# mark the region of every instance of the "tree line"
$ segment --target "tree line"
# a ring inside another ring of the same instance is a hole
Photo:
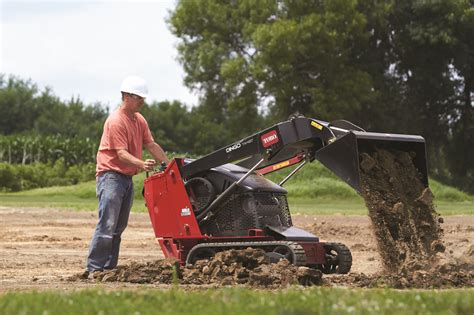
[[[86,163],[94,160],[96,152],[106,118],[116,108],[109,108],[100,103],[86,104],[78,98],[73,98],[65,101],[60,99],[48,88],[40,90],[32,80],[19,78],[15,76],[8,76],[0,74],[0,162],[18,163],[25,164],[36,162],[54,162],[62,157],[66,164]],[[235,140],[235,135],[217,130],[200,107],[190,108],[178,101],[163,101],[157,102],[145,103],[141,112],[146,117],[156,141],[160,143],[167,151],[185,153],[193,156],[205,154],[217,148]],[[117,93],[117,104],[120,104],[120,93]],[[90,152],[93,147],[95,152]]]

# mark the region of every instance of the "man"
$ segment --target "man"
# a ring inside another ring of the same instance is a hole
[[[139,111],[143,105],[148,93],[146,82],[142,78],[135,76],[129,76],[121,84],[122,101],[121,106],[106,119],[97,156],[96,179],[96,191],[99,201],[99,219],[90,246],[86,270],[86,276],[91,272],[114,268],[117,266],[122,232],[126,229],[133,200],[133,187],[132,176],[141,171],[152,171],[157,160],[168,164],[169,161],[161,147],[154,141],[146,121]],[[154,159],[142,160],[142,154],[143,146],[147,149]]]

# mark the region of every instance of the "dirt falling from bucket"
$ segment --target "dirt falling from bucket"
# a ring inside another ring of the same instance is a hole
[[[362,192],[369,214],[377,241],[379,251],[386,269],[394,272],[426,269],[427,263],[439,252],[443,252],[445,248],[441,240],[442,232],[440,225],[442,219],[434,209],[432,192],[422,184],[421,175],[413,163],[414,153],[392,150],[378,149],[371,153],[361,153],[360,159],[362,188]]]

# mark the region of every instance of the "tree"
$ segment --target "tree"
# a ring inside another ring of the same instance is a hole
[[[206,114],[202,107],[197,107],[190,110],[183,104],[178,101],[165,101],[161,102],[155,102],[149,105],[145,104],[142,113],[147,119],[151,131],[154,136],[156,141],[167,151],[181,153],[192,156],[205,154],[209,153],[218,148],[227,144],[231,141],[227,136],[228,135],[223,125],[215,123],[206,118]]]
[[[0,74],[0,133],[7,134],[16,133],[31,129],[31,127],[38,114],[38,108],[33,100],[38,92],[37,87],[30,81],[26,81],[13,77],[5,78],[5,76]]]
[[[324,119],[335,116],[349,118],[354,116],[364,102],[370,101],[374,96],[371,77],[357,66],[357,56],[352,49],[359,41],[367,42],[369,35],[365,29],[366,19],[357,9],[357,2],[344,0],[330,1],[257,1],[247,0],[230,2],[217,0],[195,1],[180,1],[170,20],[172,32],[182,40],[178,48],[186,74],[185,82],[189,86],[202,92],[202,106],[208,111],[210,120],[228,123],[231,134],[241,136],[261,125],[262,119],[257,119],[258,113],[267,112],[275,120],[285,119],[295,111]]]
[[[83,138],[97,138],[101,135],[103,123],[108,115],[108,110],[99,103],[87,106],[79,99],[73,98],[67,102],[62,101],[52,93],[51,89],[46,88],[42,91],[38,90],[37,86],[30,81],[27,81],[11,76],[6,79],[4,75],[0,75],[0,133],[5,135],[23,133],[36,133],[44,135],[53,135],[60,134],[64,136]]]
[[[396,1],[389,15],[391,35],[391,44],[390,53],[393,57],[391,76],[396,83],[398,98],[384,106],[392,119],[385,122],[388,128],[402,132],[420,134],[426,137],[428,156],[431,176],[472,192],[472,180],[474,173],[474,151],[470,149],[474,144],[472,134],[472,87],[469,83],[473,66],[472,53],[472,22],[470,15],[473,9],[472,4],[464,0],[447,0],[443,1]]]
[[[458,83],[457,87],[458,97],[455,110],[456,114],[451,118],[452,126],[452,137],[449,142],[450,166],[453,176],[453,183],[474,194],[474,106],[473,102],[474,96],[474,39],[472,35],[474,32],[474,11],[473,2],[461,1],[460,9],[456,18],[455,34],[456,44],[454,51],[453,70],[455,79]]]

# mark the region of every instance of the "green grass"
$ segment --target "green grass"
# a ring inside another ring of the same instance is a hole
[[[474,310],[474,289],[430,290],[412,290],[400,291],[388,289],[374,289],[370,290],[333,288],[296,288],[274,291],[255,290],[240,288],[228,288],[190,291],[172,288],[168,290],[144,289],[136,291],[118,291],[86,290],[71,292],[37,292],[7,293],[0,296],[0,313],[5,314],[159,314],[264,314],[472,314]]]
[[[289,198],[289,203],[292,214],[300,214],[333,215],[337,214],[344,215],[364,215],[368,213],[362,198],[350,200],[307,199],[293,199]],[[455,202],[447,201],[435,201],[436,211],[442,215],[451,215],[474,214],[474,202],[470,201]]]
[[[339,213],[345,215],[362,215],[367,213],[362,199],[351,187],[334,176],[328,170],[318,163],[305,166],[303,171],[297,174],[284,186],[288,191],[290,206],[293,213],[312,214],[334,214]],[[61,187],[53,187],[37,189],[15,193],[0,193],[0,206],[47,207],[94,211],[97,207],[97,201],[95,195],[95,180],[73,186]],[[435,202],[437,209],[442,215],[465,214],[474,214],[474,197],[451,187],[442,184],[434,180],[430,180],[430,187],[436,197]],[[145,174],[142,173],[134,177],[135,193],[134,212],[147,212],[141,193]],[[291,170],[285,169],[280,172],[270,174],[269,179],[279,183]]]
[[[340,214],[343,215],[363,215],[367,213],[367,209],[366,209],[362,198],[352,199],[348,200],[308,199],[298,199],[290,198],[288,202],[289,202],[290,209],[293,214],[307,214],[330,215]]]
[[[74,195],[70,195],[58,194],[53,196],[49,195],[43,196],[38,194],[30,195],[24,193],[22,194],[0,194],[0,206],[23,207],[39,207],[63,209],[86,211],[95,211],[97,208],[97,200],[95,198],[81,198]],[[332,215],[336,214],[347,215],[363,215],[367,214],[367,210],[361,198],[345,200],[311,199],[301,199],[289,198],[290,211],[295,214]],[[474,214],[474,202],[465,201],[465,202],[436,201],[435,203],[440,214],[445,215]],[[143,199],[135,199],[133,209],[134,212],[147,212]]]
[[[433,192],[437,199],[444,201],[460,202],[467,201],[474,201],[474,196],[471,196],[466,193],[459,190],[453,187],[441,184],[441,183],[432,179],[429,182],[430,188]]]
[[[97,208],[97,202],[95,188],[95,181],[91,181],[71,186],[60,186],[35,189],[13,193],[0,193],[0,206],[33,207],[41,207],[65,209],[95,211]],[[147,211],[141,194],[141,190],[143,186],[144,174],[141,174],[134,177],[135,193],[135,198],[133,211],[142,212]]]

